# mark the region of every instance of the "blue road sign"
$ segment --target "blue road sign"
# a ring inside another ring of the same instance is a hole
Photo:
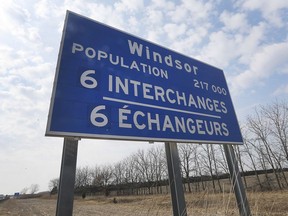
[[[47,126],[46,136],[72,136],[90,138],[131,140],[154,141],[161,141],[233,144],[242,144],[242,137],[224,75],[222,70],[176,52],[162,47],[147,41],[68,11],[66,18],[54,84]]]

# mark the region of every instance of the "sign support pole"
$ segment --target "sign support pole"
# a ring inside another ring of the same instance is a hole
[[[166,142],[165,145],[165,149],[167,161],[169,178],[169,182],[171,193],[173,209],[173,215],[176,216],[187,216],[186,206],[183,189],[182,179],[180,169],[180,165],[179,156],[177,148],[177,144],[174,142]]]
[[[73,211],[74,191],[75,180],[76,168],[77,157],[78,143],[78,139],[74,138],[64,138],[63,150],[61,168],[59,186],[58,196],[57,203],[56,216],[72,216]]]
[[[232,145],[223,145],[228,165],[230,173],[232,180],[233,187],[237,202],[237,203],[239,210],[241,216],[250,216],[251,214],[249,205],[244,187],[241,177],[237,161],[234,150]]]

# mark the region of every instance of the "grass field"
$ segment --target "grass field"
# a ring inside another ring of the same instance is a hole
[[[172,215],[171,199],[169,194],[166,195],[126,196],[116,197],[117,203],[113,203],[114,197],[86,197],[86,199],[82,199],[79,197],[75,197],[73,215],[80,216],[93,216],[91,215],[107,216],[111,215],[118,216],[148,216],[152,215],[163,216]],[[234,193],[212,194],[214,193],[192,193],[190,194],[185,194],[186,203],[188,215],[212,215],[225,215],[229,216],[234,215],[240,215],[235,200]],[[55,215],[56,209],[56,197],[44,196],[40,198],[28,199],[11,199],[0,203],[0,215],[19,216],[49,216]],[[288,207],[287,203],[288,197],[288,191],[267,192],[250,192],[247,194],[251,210],[253,215],[264,216],[280,216],[288,215]]]

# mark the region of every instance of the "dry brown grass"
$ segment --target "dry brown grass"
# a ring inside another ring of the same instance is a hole
[[[78,200],[80,206],[85,206],[83,204],[88,202],[93,205],[98,205],[117,206],[121,209],[125,209],[122,214],[120,213],[116,215],[172,215],[171,198],[169,194],[167,195],[135,196],[129,196],[117,197],[118,204],[113,204],[113,198],[89,198],[86,200]],[[220,193],[202,192],[204,193],[186,193],[185,197],[188,215],[228,215],[226,216],[235,215],[239,215],[239,211],[236,202],[234,192],[218,194]],[[250,207],[253,215],[264,216],[273,216],[288,215],[288,206],[286,203],[288,199],[288,190],[283,191],[263,192],[251,192],[247,193]],[[75,211],[77,208],[77,203],[74,209]]]
[[[88,197],[84,200],[79,197],[75,197],[74,208],[73,215],[80,216],[90,216],[94,215],[105,216],[109,215],[132,216],[148,216],[153,215],[162,216],[172,215],[171,198],[169,194],[165,195],[127,196],[116,197],[117,203],[113,203],[113,197]],[[197,193],[185,194],[188,215],[222,216],[239,215],[238,208],[236,204],[234,193],[220,193],[203,192],[201,193]],[[35,215],[44,216],[55,215],[56,203],[56,197],[44,197],[46,198],[24,199],[18,199],[10,200],[0,203],[0,215],[21,216]],[[247,194],[252,213],[256,216],[281,216],[288,215],[288,207],[287,203],[288,197],[288,191],[261,192],[250,192]]]

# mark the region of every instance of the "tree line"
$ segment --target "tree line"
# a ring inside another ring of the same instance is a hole
[[[248,116],[245,122],[241,124],[244,145],[240,145],[234,146],[236,155],[242,175],[244,184],[247,189],[258,190],[266,190],[283,189],[288,187],[288,180],[286,175],[288,159],[288,105],[286,101],[276,101],[271,104],[255,108],[254,112]],[[112,191],[118,194],[143,194],[168,193],[168,173],[164,145],[156,144],[147,150],[139,150],[131,155],[114,164],[106,165],[84,166],[76,168],[75,191],[79,193],[87,192],[95,194],[100,193],[104,193],[107,195]],[[195,144],[191,143],[183,143],[178,145],[179,156],[183,181],[183,186],[186,192],[209,190],[224,192],[224,188],[223,179],[228,179],[229,172],[222,145]],[[58,186],[58,179],[52,179],[49,184],[50,190]],[[249,180],[249,176],[253,176],[253,181]]]

